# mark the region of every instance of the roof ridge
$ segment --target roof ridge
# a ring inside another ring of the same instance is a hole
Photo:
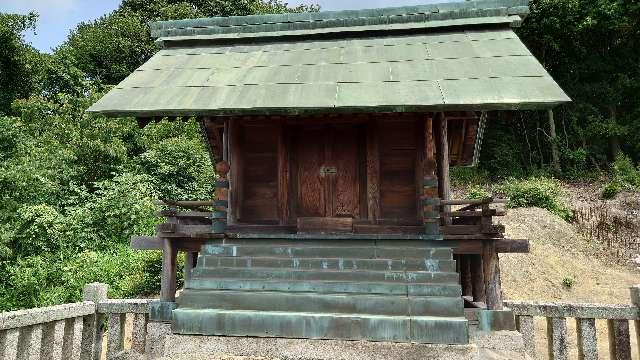
[[[255,15],[160,21],[150,23],[152,37],[184,36],[255,32],[268,32],[288,30],[308,30],[320,28],[343,27],[353,27],[373,24],[377,25],[397,23],[420,22],[439,20],[466,18],[479,18],[500,15],[527,15],[529,11],[528,4],[530,0],[470,0],[470,1],[409,6],[353,10]]]

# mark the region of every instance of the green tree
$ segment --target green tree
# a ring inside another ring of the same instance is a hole
[[[26,43],[22,34],[28,30],[35,30],[37,16],[34,12],[26,15],[0,13],[0,113],[9,113],[11,102],[17,98],[28,97],[31,93],[35,85],[33,75],[34,71],[33,67],[35,63],[34,58],[35,50]]]

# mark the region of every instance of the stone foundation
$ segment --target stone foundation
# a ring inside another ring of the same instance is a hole
[[[178,360],[186,359],[203,360],[252,360],[259,359],[270,360],[274,359],[285,360],[414,360],[434,359],[467,360],[529,359],[524,353],[523,341],[519,332],[511,331],[485,332],[472,329],[470,336],[470,345],[441,345],[360,341],[322,340],[242,337],[194,336],[172,334],[168,324],[153,322],[148,326],[147,357],[151,359]]]

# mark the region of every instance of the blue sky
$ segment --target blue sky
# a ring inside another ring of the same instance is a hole
[[[121,0],[0,0],[0,12],[26,13],[30,11],[34,11],[40,14],[37,31],[33,33],[26,34],[28,40],[35,47],[43,51],[49,52],[65,40],[69,32],[80,22],[93,20],[117,8]],[[349,9],[372,8],[390,6],[397,6],[421,4],[439,2],[449,2],[445,0],[340,0],[288,0],[291,5],[302,3],[312,3],[319,4],[323,10],[334,10]]]

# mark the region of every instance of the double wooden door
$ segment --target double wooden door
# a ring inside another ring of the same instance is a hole
[[[292,155],[294,159],[292,166],[293,194],[296,200],[292,216],[297,217],[348,217],[356,219],[361,216],[361,200],[364,179],[361,159],[362,155],[362,134],[361,127],[356,124],[337,124],[331,125],[292,127]]]

